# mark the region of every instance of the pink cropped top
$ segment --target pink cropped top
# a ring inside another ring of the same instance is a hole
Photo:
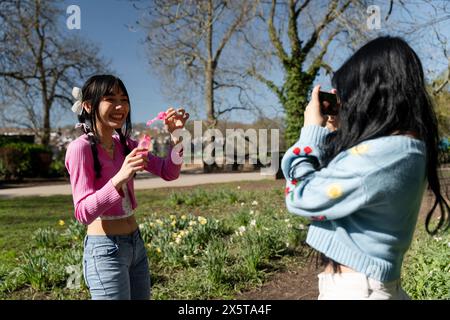
[[[117,135],[113,136],[114,150],[114,159],[112,159],[104,149],[97,143],[98,158],[101,165],[101,177],[96,179],[95,175],[93,155],[89,141],[86,135],[82,135],[69,144],[67,150],[65,160],[65,165],[69,173],[75,212],[75,218],[82,223],[88,225],[98,218],[103,219],[114,219],[126,217],[132,215],[137,205],[134,193],[134,179],[132,179],[124,186],[120,192],[115,188],[111,181],[112,177],[118,173],[121,168],[125,158],[122,145]],[[145,170],[162,178],[168,181],[177,179],[181,168],[181,164],[176,164],[171,160],[172,148],[170,148],[168,157],[161,158],[148,153],[148,163]],[[136,140],[129,139],[127,142],[131,151],[139,145]],[[175,155],[182,159],[182,150]]]

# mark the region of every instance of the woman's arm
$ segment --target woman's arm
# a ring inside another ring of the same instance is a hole
[[[73,142],[69,145],[66,153],[65,164],[70,176],[70,181],[71,185],[75,211],[75,216],[78,221],[87,225],[91,223],[99,216],[119,202],[123,199],[110,180],[100,189],[96,190],[94,186],[95,174],[93,166],[93,157],[90,145],[79,140]]]
[[[287,151],[282,161],[282,169],[287,181],[285,191],[287,209],[292,213],[318,220],[325,220],[338,219],[351,214],[364,206],[367,202],[367,194],[364,190],[363,179],[357,160],[346,154],[338,155],[340,159],[338,168],[333,161],[325,168],[318,171],[316,165],[320,160],[320,146],[329,130],[314,124],[303,128],[299,141]]]

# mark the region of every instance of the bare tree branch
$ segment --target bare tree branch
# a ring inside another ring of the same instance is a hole
[[[235,106],[237,107],[231,107],[223,110],[219,110],[217,113],[217,115],[218,117],[225,113],[230,112],[234,110],[244,110],[248,111],[249,109],[245,107],[239,107]]]
[[[303,47],[302,50],[304,56],[306,59],[306,56],[309,52],[315,45],[321,34],[327,25],[332,22],[337,15],[333,14],[336,9],[338,5],[338,0],[332,0],[329,5],[328,11],[327,12],[324,18],[320,24],[315,28],[312,34],[309,39]],[[350,1],[348,1],[347,6],[349,5]],[[345,6],[343,6],[343,7],[345,11]]]
[[[15,124],[31,126],[45,145],[49,143],[51,124],[51,113],[54,108],[69,109],[63,107],[71,104],[69,96],[75,81],[83,81],[86,76],[99,71],[107,70],[104,63],[98,56],[98,51],[92,44],[88,44],[76,37],[67,38],[58,30],[59,17],[63,14],[61,8],[52,3],[39,0],[16,0],[8,2],[2,2],[2,13],[0,17],[0,24],[3,28],[5,35],[0,43],[0,50],[2,54],[0,61],[0,84],[4,89],[5,95],[0,98],[4,103],[12,104],[10,109],[22,110],[20,122],[16,119]],[[5,121],[12,117],[4,116]]]
[[[223,96],[218,90],[241,90],[242,74],[227,72],[239,69],[236,63],[229,63],[233,59],[229,56],[237,42],[237,38],[242,38],[244,34],[243,29],[254,17],[258,2],[241,0],[208,0],[187,2],[183,0],[154,0],[150,6],[151,12],[151,19],[142,19],[139,24],[148,34],[146,44],[149,51],[149,61],[156,73],[164,76],[164,82],[170,84],[171,90],[167,94],[184,103],[189,102],[194,105],[203,105],[209,121],[215,124],[215,117],[221,114],[215,110]],[[201,95],[204,101],[199,102]],[[224,74],[228,74],[228,78],[224,78]],[[183,90],[174,89],[175,86]]]
[[[280,101],[285,101],[284,93],[283,89],[278,87],[273,81],[267,79],[259,73],[254,69],[251,69],[247,72],[261,82],[265,84],[272,92],[276,94]]]
[[[272,0],[272,3],[270,11],[270,15],[268,21],[268,25],[269,37],[271,41],[277,52],[278,57],[280,60],[283,66],[287,67],[286,66],[289,62],[289,58],[284,48],[281,40],[277,34],[277,33],[276,29],[274,25],[274,19],[277,1],[276,0]]]
[[[325,55],[328,51],[328,47],[333,40],[340,31],[339,29],[335,29],[337,30],[333,31],[325,42],[320,52],[315,57],[312,63],[307,72],[309,74],[312,76],[316,75],[319,69],[323,64],[323,59]]]

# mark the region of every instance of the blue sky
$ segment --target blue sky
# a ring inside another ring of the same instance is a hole
[[[98,45],[101,50],[100,54],[111,61],[111,67],[124,82],[130,95],[132,106],[132,122],[143,122],[155,116],[159,111],[163,110],[172,103],[160,94],[160,82],[156,76],[150,72],[150,67],[146,60],[144,46],[139,43],[144,36],[143,30],[130,31],[125,25],[134,25],[138,14],[129,2],[125,1],[97,0],[73,0],[65,1],[68,5],[73,4],[79,6],[81,11],[81,30],[68,30],[67,33],[76,33]],[[67,119],[64,124],[77,122],[74,115],[72,120]],[[82,87],[83,82],[76,85]]]
[[[171,101],[160,92],[162,83],[156,74],[152,73],[146,57],[147,53],[142,41],[145,36],[144,31],[138,28],[129,29],[126,25],[134,25],[140,14],[128,0],[63,0],[63,5],[68,6],[72,4],[80,6],[81,12],[81,30],[66,30],[67,34],[77,34],[97,45],[100,49],[100,54],[111,61],[111,67],[124,82],[130,95],[132,106],[132,123],[138,122],[142,123],[156,115],[159,111],[164,110],[169,106],[177,105],[175,101]],[[265,105],[281,108],[275,96],[269,93],[264,101]],[[71,114],[63,119],[58,125],[65,125],[77,122],[75,115]],[[321,76],[316,79],[316,83],[321,83],[325,85],[325,89],[330,89],[328,77]],[[418,53],[422,58],[426,69],[428,63],[425,58],[431,53],[419,49]],[[334,59],[333,67],[337,67],[348,54],[344,53],[340,59]],[[273,78],[281,80],[283,75],[276,70],[271,74]],[[450,27],[447,23],[446,34],[450,38]],[[242,119],[242,114],[235,114],[234,119]],[[83,83],[73,83],[81,88]]]
[[[63,0],[64,6],[79,5],[81,13],[81,30],[65,30],[66,34],[76,34],[96,44],[100,49],[100,54],[111,61],[111,67],[124,82],[130,95],[132,106],[132,122],[143,122],[157,115],[159,111],[164,110],[169,106],[178,106],[177,102],[165,97],[160,91],[162,83],[159,79],[157,74],[152,73],[146,57],[146,51],[142,41],[145,37],[144,31],[139,28],[128,28],[129,25],[135,25],[135,21],[139,18],[139,13],[128,0]],[[261,104],[274,107],[281,111],[277,98],[271,93],[267,93]],[[70,113],[69,117],[64,117],[57,125],[65,125],[77,122],[76,116]],[[240,121],[248,116],[248,112],[244,117],[242,112],[237,112],[229,119]],[[283,75],[275,70],[274,78],[281,81]],[[273,108],[267,109],[268,116],[274,116]],[[61,20],[65,25],[68,14]],[[204,119],[203,112],[198,115]],[[81,87],[84,83],[74,84]],[[263,85],[262,90],[268,90]],[[185,106],[188,111],[190,106]]]

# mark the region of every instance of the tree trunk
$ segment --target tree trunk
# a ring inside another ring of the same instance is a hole
[[[43,131],[41,140],[41,144],[45,145],[43,146],[48,146],[50,142],[50,133],[51,129],[50,124],[50,106],[47,101],[45,106],[44,104],[44,112],[43,127]]]
[[[213,5],[212,0],[210,0],[208,4],[208,26],[207,33],[206,44],[208,55],[207,60],[205,64],[205,104],[207,116],[207,128],[216,128],[217,122],[214,106],[214,79],[215,65],[213,59],[213,47],[212,43],[213,35]],[[203,163],[204,172],[208,173],[217,170],[218,167],[216,163],[208,164],[204,161]],[[211,136],[209,143],[214,143],[216,137]],[[211,156],[215,159],[215,149],[213,149]]]
[[[285,84],[286,99],[283,105],[286,112],[286,131],[285,135],[286,145],[292,145],[299,139],[300,131],[304,121],[304,112],[308,103],[308,95],[314,80],[315,76],[311,76],[301,71],[301,66],[295,66],[287,71],[287,78]]]
[[[215,127],[216,118],[215,114],[214,101],[214,91],[213,86],[214,72],[213,68],[212,61],[208,61],[205,70],[205,97],[204,95],[207,116],[208,126]]]

